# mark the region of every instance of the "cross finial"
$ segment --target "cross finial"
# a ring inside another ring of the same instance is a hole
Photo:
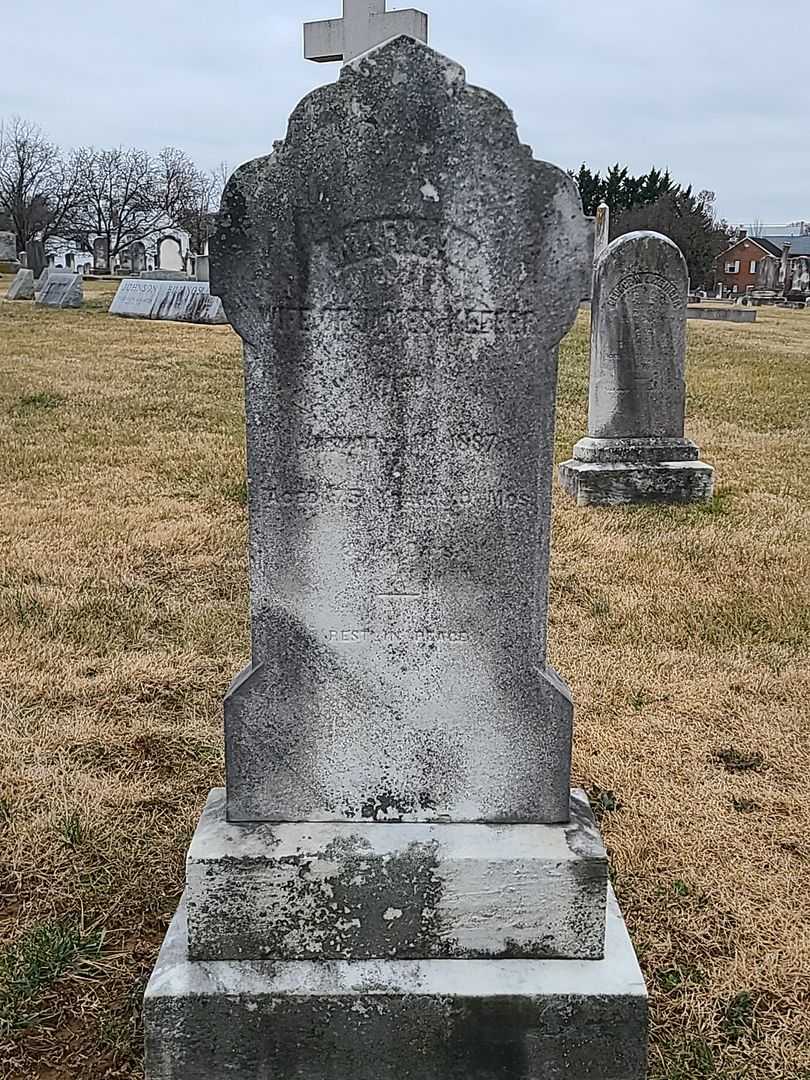
[[[386,0],[343,0],[343,18],[307,23],[304,27],[304,58],[318,62],[348,62],[364,52],[393,37],[403,34],[424,42],[428,41],[428,15],[414,9],[386,12]]]

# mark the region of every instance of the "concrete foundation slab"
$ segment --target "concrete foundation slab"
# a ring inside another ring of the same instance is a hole
[[[604,506],[641,503],[689,503],[710,501],[714,491],[715,472],[711,466],[700,461],[676,461],[653,464],[636,462],[622,463],[596,463],[570,459],[559,466],[559,479],[564,490],[575,499],[580,506]]]
[[[193,840],[187,860],[189,956],[196,960],[262,959],[487,958],[600,958],[603,954],[608,872],[606,852],[584,791],[572,793],[570,822],[564,825],[525,825],[358,823],[237,824],[226,821],[225,789],[213,790]]]
[[[173,920],[145,995],[146,1080],[317,1080],[628,1080],[644,1080],[646,1064],[647,997],[643,979],[619,909],[610,895],[604,960],[475,960],[288,962],[194,962],[188,961],[185,902]]]

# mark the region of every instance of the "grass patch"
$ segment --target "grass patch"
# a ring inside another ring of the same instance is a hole
[[[209,789],[222,782],[222,697],[249,656],[243,382],[239,339],[228,329],[111,319],[106,313],[115,285],[87,282],[85,309],[67,313],[0,301],[0,488],[4,499],[0,559],[0,939],[5,945],[4,1011],[17,1018],[0,1041],[1,1080],[42,1080],[43,1069],[79,1080],[141,1080],[140,995],[183,887],[185,850]],[[588,791],[608,838],[612,875],[651,989],[651,1080],[809,1080],[810,899],[805,885],[809,834],[807,704],[810,696],[810,480],[804,458],[810,432],[810,316],[762,310],[752,327],[690,323],[688,432],[718,473],[718,495],[707,507],[580,510],[554,488],[549,658],[570,685],[577,708],[574,783]],[[565,460],[587,427],[588,316],[583,313],[561,349],[556,455]],[[78,912],[104,935],[103,948],[76,927]]]
[[[748,752],[742,751],[732,746],[721,749],[714,756],[714,760],[727,771],[733,773],[741,773],[753,771],[761,771],[765,763],[762,754],[758,752]]]
[[[83,964],[99,955],[103,939],[99,933],[85,934],[76,927],[56,922],[32,928],[19,940],[0,952],[0,1037],[10,1037],[43,1022],[47,1011],[42,997],[47,990],[71,969],[80,973]]]

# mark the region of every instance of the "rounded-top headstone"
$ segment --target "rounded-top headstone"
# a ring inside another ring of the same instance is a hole
[[[685,391],[686,315],[688,296],[688,269],[679,247],[665,236],[652,232],[634,232],[615,239],[600,255],[595,264],[592,317],[591,369],[588,434],[593,439],[682,438],[684,434]]]

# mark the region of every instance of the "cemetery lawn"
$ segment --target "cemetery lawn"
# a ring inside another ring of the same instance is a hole
[[[141,1077],[139,998],[183,886],[184,854],[209,789],[223,782],[221,696],[248,656],[244,419],[238,338],[227,328],[117,320],[105,314],[116,286],[89,282],[82,311],[57,311],[0,302],[0,1079],[91,1080]],[[574,782],[587,788],[602,821],[617,891],[650,985],[653,1027],[651,1080],[810,1080],[810,720],[810,420],[810,313],[761,310],[756,325],[689,323],[689,431],[719,475],[718,496],[706,507],[580,510],[555,491],[550,658],[571,684],[578,712]],[[562,351],[557,456],[562,461],[585,430],[588,315],[582,312]]]

